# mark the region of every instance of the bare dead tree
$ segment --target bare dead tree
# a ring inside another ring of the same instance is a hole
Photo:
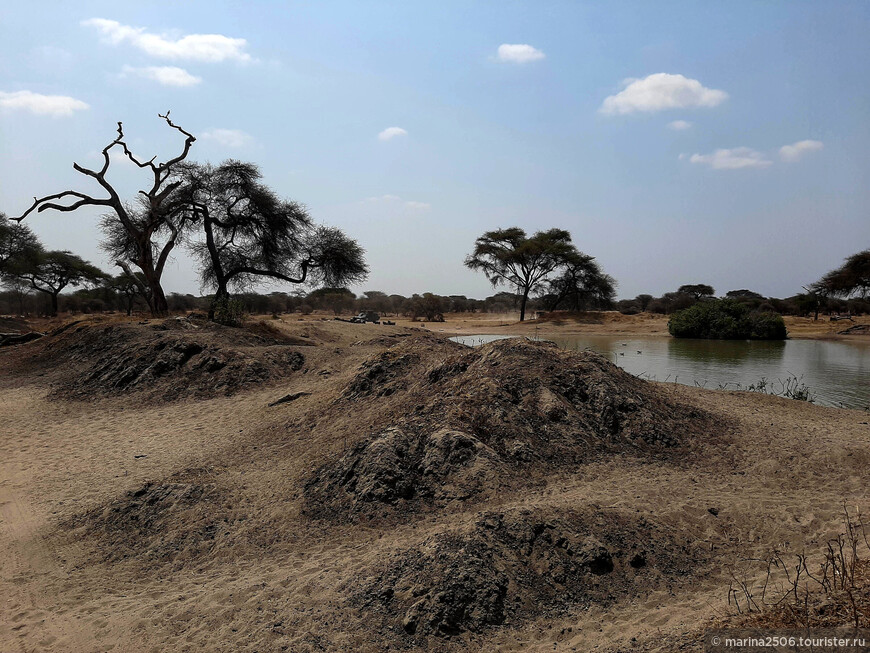
[[[168,304],[160,282],[166,262],[185,228],[183,211],[171,202],[171,197],[182,182],[174,177],[174,167],[187,157],[196,137],[171,121],[168,110],[165,114],[158,114],[171,128],[180,132],[185,138],[181,153],[163,163],[155,163],[155,157],[147,161],[140,160],[131,152],[125,140],[122,123],[118,122],[117,137],[102,150],[103,166],[97,171],[74,163],[73,168],[78,172],[94,179],[107,194],[106,198],[95,197],[76,190],[66,190],[39,198],[34,197],[34,202],[22,215],[14,219],[19,222],[35,211],[55,210],[62,212],[72,212],[84,206],[96,206],[110,209],[104,224],[112,224],[107,249],[122,254],[115,263],[131,277],[137,278],[130,269],[130,262],[142,271],[142,295],[149,298],[149,307],[153,315],[165,315],[168,311]],[[141,169],[149,170],[154,178],[150,189],[139,191],[140,203],[136,211],[123,202],[106,176],[110,166],[110,151],[119,146],[127,158]],[[70,203],[59,203],[63,200],[75,200]]]

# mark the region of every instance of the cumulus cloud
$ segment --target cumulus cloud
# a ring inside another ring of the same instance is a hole
[[[382,141],[387,141],[392,139],[398,136],[402,136],[407,135],[407,131],[403,128],[393,126],[395,127],[389,127],[385,129],[378,134],[378,139]]]
[[[625,87],[622,91],[605,99],[600,109],[601,113],[610,115],[617,114],[621,115],[637,112],[653,112],[667,109],[716,106],[728,98],[728,94],[721,90],[706,88],[698,80],[687,78],[679,74],[657,73],[642,79],[629,79],[624,81]]]
[[[137,67],[124,66],[122,75],[136,75],[159,83],[163,85],[181,87],[193,86],[201,83],[202,79],[191,74],[182,68],[169,66],[162,67],[152,66],[135,68]]]
[[[692,123],[684,120],[676,120],[668,123],[667,127],[672,130],[677,131],[682,131],[691,128]]]
[[[731,149],[718,149],[710,155],[693,154],[689,159],[691,163],[708,165],[714,169],[766,168],[773,163],[766,158],[764,154],[747,147],[738,147]]]
[[[28,111],[37,115],[46,115],[54,117],[67,116],[71,115],[76,111],[89,109],[89,105],[84,102],[68,96],[54,95],[44,95],[25,90],[14,92],[0,92],[0,108]]]
[[[501,44],[498,48],[496,58],[497,61],[507,63],[517,63],[521,64],[544,59],[546,56],[543,52],[532,46],[527,44]]]
[[[226,147],[243,147],[252,141],[252,137],[245,132],[240,130],[216,128],[202,132],[201,139],[212,141]]]
[[[219,62],[230,60],[246,62],[251,60],[251,56],[244,51],[248,42],[242,38],[233,38],[218,34],[191,34],[176,38],[169,36],[150,33],[144,28],[128,26],[113,20],[97,18],[82,21],[81,25],[96,28],[103,36],[105,41],[114,45],[127,43],[153,57],[168,59],[183,59],[206,62]]]
[[[789,162],[795,162],[800,160],[805,154],[823,149],[823,142],[814,140],[803,140],[790,145],[782,146],[779,151],[782,161]]]
[[[365,204],[382,204],[396,206],[406,209],[413,210],[427,210],[431,208],[431,204],[425,202],[409,200],[403,200],[400,196],[389,194],[379,196],[369,197],[361,202]]]

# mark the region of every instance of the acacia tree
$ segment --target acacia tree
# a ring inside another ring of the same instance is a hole
[[[0,274],[17,259],[30,257],[39,252],[42,248],[36,236],[27,226],[11,220],[0,211]]]
[[[108,288],[124,297],[126,305],[125,311],[128,316],[132,315],[132,311],[137,298],[141,298],[148,304],[147,286],[144,277],[141,273],[135,273],[131,276],[125,272],[109,279],[106,284]],[[142,293],[144,288],[145,294]]]
[[[103,226],[107,231],[106,249],[118,256],[116,263],[131,277],[135,278],[129,266],[130,262],[140,269],[144,278],[141,289],[143,296],[147,296],[152,315],[165,315],[169,310],[161,283],[162,274],[169,256],[182,234],[185,226],[177,204],[171,201],[182,181],[174,176],[176,166],[186,158],[196,138],[171,121],[168,110],[165,115],[160,115],[172,129],[179,131],[185,138],[181,153],[163,163],[155,163],[155,157],[147,161],[140,160],[131,152],[125,140],[122,123],[118,122],[117,137],[102,150],[103,164],[99,170],[93,170],[74,163],[73,168],[78,172],[95,180],[108,196],[102,199],[76,190],[66,190],[40,198],[35,198],[31,207],[15,220],[21,221],[34,211],[55,210],[70,213],[84,206],[106,207],[111,211],[104,217]],[[115,148],[120,148],[125,156],[138,167],[150,172],[153,180],[150,188],[139,191],[139,206],[135,207],[122,201],[118,193],[106,177],[110,166],[110,152]],[[60,200],[75,200],[63,205]]]
[[[188,222],[196,222],[201,229],[201,237],[193,241],[192,248],[201,265],[201,278],[204,285],[216,289],[208,318],[214,319],[216,306],[228,298],[230,289],[243,290],[270,279],[294,284],[319,283],[335,287],[365,280],[368,272],[362,248],[338,229],[314,225],[304,206],[295,202],[281,199],[261,181],[260,171],[255,164],[229,160],[217,166],[206,164],[185,164],[179,172],[183,185],[174,201]]]
[[[810,287],[810,291],[819,295],[848,298],[853,295],[867,297],[870,292],[870,248],[848,257],[842,266],[829,272],[825,276]]]
[[[98,268],[68,251],[41,251],[33,257],[17,261],[7,270],[6,274],[29,284],[31,288],[49,296],[52,316],[56,316],[58,311],[58,294],[68,286],[76,287],[90,283],[98,283],[108,277]]]
[[[579,253],[571,242],[570,232],[559,229],[536,232],[532,237],[528,237],[523,229],[515,227],[487,232],[477,239],[473,253],[465,259],[465,265],[470,269],[483,272],[494,287],[505,284],[515,287],[520,297],[520,321],[524,320],[527,301],[530,293],[541,285],[550,274],[576,260]]]
[[[679,287],[677,291],[679,293],[685,293],[693,296],[698,301],[712,297],[715,292],[712,286],[705,284],[687,284]]]
[[[604,273],[594,257],[581,253],[569,259],[562,274],[547,283],[547,295],[545,295],[548,310],[554,310],[564,304],[571,310],[604,309],[611,307],[616,295],[616,282],[611,276]]]

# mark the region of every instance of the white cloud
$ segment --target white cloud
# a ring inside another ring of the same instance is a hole
[[[146,29],[124,25],[116,21],[100,18],[93,18],[80,22],[84,26],[94,27],[103,35],[106,42],[115,45],[127,43],[153,57],[168,59],[184,59],[207,62],[221,62],[226,60],[251,61],[251,56],[244,51],[248,42],[242,38],[233,38],[218,34],[192,34],[175,38],[168,36],[149,33]]]
[[[714,169],[766,168],[773,163],[761,153],[748,147],[738,147],[731,149],[718,149],[711,154],[702,155],[694,153],[689,159],[691,163],[708,165]]]
[[[431,204],[425,202],[408,200],[403,200],[400,196],[389,194],[367,198],[360,203],[367,204],[379,204],[397,206],[411,210],[427,210],[431,208]]]
[[[252,141],[252,137],[244,131],[238,130],[217,128],[203,132],[201,138],[205,140],[210,140],[226,147],[243,147]]]
[[[781,159],[786,162],[795,162],[801,159],[805,154],[823,149],[823,143],[815,140],[803,140],[790,145],[782,146],[779,151]]]
[[[519,63],[521,64],[544,59],[546,56],[543,52],[532,46],[527,44],[501,44],[498,48],[496,59],[501,62],[510,63]]]
[[[0,108],[29,111],[34,114],[56,117],[72,115],[74,111],[89,109],[89,105],[84,102],[68,96],[52,95],[44,95],[25,90],[14,92],[0,92]]]
[[[676,120],[671,122],[667,126],[668,128],[675,131],[681,131],[686,130],[692,127],[692,123],[684,120]]]
[[[191,74],[182,68],[169,66],[162,67],[152,66],[135,68],[137,67],[123,66],[122,75],[136,75],[159,83],[168,86],[184,87],[197,85],[202,82],[202,79]]]
[[[378,139],[382,141],[386,141],[390,140],[395,137],[407,135],[407,131],[400,127],[389,127],[381,131],[378,135]]]
[[[656,73],[642,79],[629,79],[624,81],[625,87],[620,93],[607,97],[599,110],[604,114],[627,114],[640,111],[650,112],[667,109],[716,106],[728,98],[728,94],[723,91],[704,87],[698,80],[690,79],[678,74]]]

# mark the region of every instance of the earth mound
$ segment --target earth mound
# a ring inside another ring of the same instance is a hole
[[[22,334],[27,333],[33,330],[29,324],[23,319],[15,317],[4,316],[0,316],[0,333],[9,333]]]
[[[397,504],[400,500],[426,499],[440,501],[467,499],[493,486],[504,469],[504,464],[497,454],[471,434],[445,428],[428,434],[422,431],[411,433],[399,428],[389,428],[375,437],[359,443],[334,466],[324,468],[308,482],[306,489],[309,500],[317,505],[330,506],[337,512],[364,510],[367,504]]]
[[[628,374],[594,352],[567,352],[550,343],[515,339],[498,341],[473,349],[429,337],[409,339],[364,362],[334,405],[335,410],[369,411],[379,416],[382,427],[347,450],[339,459],[327,462],[311,476],[305,487],[306,511],[311,516],[333,517],[356,513],[380,511],[383,507],[410,508],[492,493],[503,483],[526,483],[535,471],[579,464],[609,453],[637,455],[647,459],[676,459],[690,450],[696,435],[715,436],[716,430],[709,416],[682,404],[656,386]]]
[[[102,507],[95,508],[72,519],[65,524],[71,537],[78,539],[93,538],[98,544],[97,550],[103,561],[114,562],[128,559],[180,563],[207,553],[213,549],[220,534],[232,520],[223,507],[224,501],[221,493],[214,484],[190,474],[158,483],[149,482]]]
[[[564,613],[579,605],[605,605],[670,584],[678,584],[681,578],[693,574],[703,557],[690,541],[645,518],[592,509],[582,511],[542,512],[522,511],[482,513],[468,529],[439,534],[421,542],[418,547],[397,553],[373,574],[352,600],[381,622],[383,629],[399,631],[416,640],[456,635],[466,631],[479,632],[493,626],[514,625],[534,617]]]
[[[161,401],[170,401],[191,397],[200,398],[233,394],[251,385],[285,377],[302,368],[306,359],[297,347],[312,343],[284,335],[277,329],[263,322],[244,328],[233,328],[181,318],[172,318],[156,323],[104,323],[89,321],[73,322],[58,329],[34,344],[23,364],[32,367],[43,366],[59,376],[52,393],[55,397],[81,399],[135,393],[141,397]]]

